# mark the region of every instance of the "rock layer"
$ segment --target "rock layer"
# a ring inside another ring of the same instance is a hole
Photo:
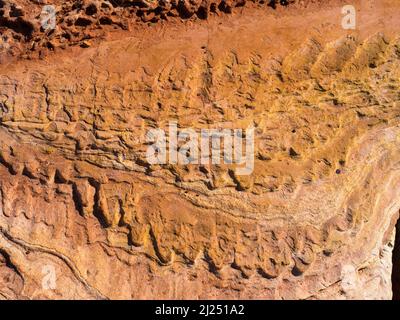
[[[6,298],[82,298],[86,299],[201,298],[332,299],[351,298],[391,298],[391,253],[394,243],[394,229],[400,207],[400,136],[399,117],[400,45],[399,24],[400,6],[393,1],[369,1],[358,4],[358,30],[348,31],[341,28],[341,5],[332,1],[326,9],[318,4],[275,12],[271,9],[243,7],[241,14],[168,25],[145,26],[142,33],[126,31],[88,48],[72,48],[49,55],[45,59],[4,63],[0,72],[0,196],[0,296]],[[255,128],[255,166],[251,176],[237,176],[231,165],[152,165],[147,162],[145,134],[151,128],[165,128],[172,119],[182,128]]]

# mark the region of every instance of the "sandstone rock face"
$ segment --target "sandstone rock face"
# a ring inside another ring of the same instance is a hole
[[[16,21],[29,21],[32,32],[13,39],[12,45],[21,49],[3,54],[0,77],[0,297],[7,299],[75,299],[214,299],[391,299],[393,270],[392,253],[400,204],[400,4],[395,1],[357,1],[357,30],[344,30],[341,25],[343,3],[336,1],[310,4],[306,1],[273,6],[228,2],[233,15],[212,12],[203,21],[195,14],[214,8],[211,2],[193,2],[188,19],[183,22],[181,11],[154,25],[135,24],[126,30],[109,31],[106,23],[97,30],[101,18],[117,19],[142,9],[114,6],[119,14],[107,14],[106,1],[92,2],[68,1],[59,8],[65,20],[58,25],[54,35],[43,35],[32,20],[38,12],[29,10],[30,18],[1,16],[1,29],[14,35]],[[249,175],[237,175],[234,166],[225,164],[150,164],[146,157],[146,132],[152,128],[167,128],[170,121],[177,121],[179,128],[255,128],[254,171]],[[36,37],[52,42],[53,53],[43,51],[39,60],[39,49],[28,49],[28,42]],[[57,36],[62,32],[74,32],[75,28],[83,28],[76,41],[68,39],[62,51]],[[86,26],[68,25],[68,10],[91,21]],[[92,32],[93,42],[81,49],[83,31]],[[21,0],[15,7],[40,6]],[[156,10],[158,19],[173,7],[164,11]],[[102,31],[110,33],[106,39],[99,39]],[[139,17],[154,13],[155,7]],[[0,1],[2,9],[8,1]]]

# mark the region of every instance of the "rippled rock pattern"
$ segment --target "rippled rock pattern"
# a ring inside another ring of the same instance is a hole
[[[33,48],[28,56],[2,65],[0,72],[0,298],[28,298],[141,299],[145,298],[344,299],[362,298],[390,299],[394,230],[400,207],[400,45],[399,25],[400,7],[395,1],[367,1],[359,5],[359,24],[356,31],[341,29],[341,2],[331,2],[326,7],[316,4],[267,3],[261,7],[244,6],[245,2],[181,2],[185,10],[171,2],[98,2],[70,1],[60,6],[62,21],[55,34],[106,23],[133,12],[143,20],[156,22],[165,15],[174,18],[152,26],[142,25],[143,31],[118,31],[112,39],[99,40],[89,47],[76,47],[72,36],[64,52],[59,50],[59,37],[53,45],[56,50],[37,59],[31,56],[41,50]],[[165,128],[172,119],[183,128],[255,128],[255,166],[252,175],[239,177],[229,165],[151,165],[146,160],[145,134],[149,128]],[[40,37],[40,30],[17,14],[4,15],[0,22],[12,34],[18,33],[22,24],[32,31],[20,37]],[[49,273],[54,273],[53,286],[46,286]],[[206,15],[212,9],[223,11],[225,15]],[[10,2],[2,0],[0,7],[16,8]],[[16,45],[26,49],[26,43],[16,37]],[[106,15],[109,9],[119,11],[118,15]],[[21,7],[34,4],[21,0]]]

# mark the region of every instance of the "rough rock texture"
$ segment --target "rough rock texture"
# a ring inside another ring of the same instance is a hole
[[[0,0],[0,21],[1,39],[8,42],[7,56],[14,56],[26,58],[42,57],[49,51],[75,46],[87,47],[101,39],[107,38],[112,30],[136,30],[138,21],[144,22],[150,25],[157,22],[206,19],[212,16],[232,13],[239,8],[246,6],[275,8],[284,7],[294,3],[298,6],[303,7],[315,1],[311,0],[249,0],[115,0],[75,0],[71,1],[59,0],[52,1],[42,0]],[[45,20],[46,15],[42,12],[45,5],[52,5],[55,11],[56,29],[47,29],[46,24],[41,23]]]
[[[205,22],[195,18],[183,23],[175,21],[148,26],[140,22],[131,30],[116,32],[112,38],[100,40],[88,48],[70,47],[38,59],[4,61],[0,73],[0,298],[50,298],[121,299],[165,298],[368,299],[391,299],[392,255],[395,227],[400,207],[400,4],[395,1],[357,1],[357,31],[341,29],[341,2],[280,7],[243,7],[238,14],[209,17]],[[251,176],[237,176],[230,165],[150,165],[146,160],[145,134],[149,128],[165,127],[170,120],[176,120],[181,128],[255,127],[255,168]],[[66,22],[68,17],[70,1],[63,6]],[[88,11],[82,1],[74,12]],[[11,25],[10,18],[3,16],[0,25]],[[52,272],[56,274],[52,285],[46,285]]]

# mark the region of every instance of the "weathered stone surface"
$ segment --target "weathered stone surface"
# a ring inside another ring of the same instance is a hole
[[[245,7],[235,16],[212,17],[205,22],[190,18],[186,24],[160,24],[137,31],[126,31],[86,48],[69,48],[38,59],[4,62],[0,71],[0,298],[134,298],[241,298],[296,299],[391,298],[392,254],[395,227],[400,207],[400,27],[400,5],[393,1],[367,1],[359,5],[357,31],[341,29],[341,2],[332,2],[323,7],[318,4],[285,8]],[[255,128],[255,166],[251,176],[237,176],[230,165],[152,165],[147,162],[145,136],[148,128],[165,127],[173,119],[183,128]],[[75,13],[93,17],[103,10],[98,2],[83,2]],[[52,271],[55,275],[55,287],[46,285]]]

